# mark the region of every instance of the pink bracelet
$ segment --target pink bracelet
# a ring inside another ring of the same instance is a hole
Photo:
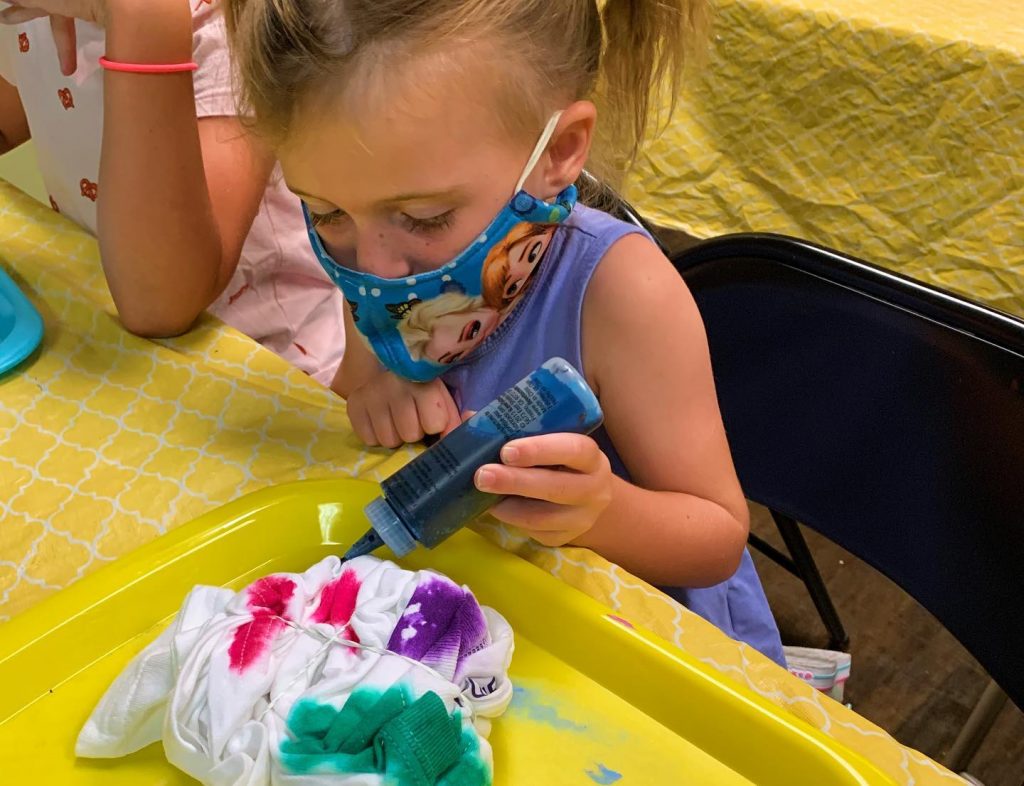
[[[128,63],[108,60],[105,55],[99,58],[99,63],[104,69],[114,71],[143,74],[162,74],[179,73],[195,71],[198,67],[197,63],[189,62],[166,64],[150,64]]]

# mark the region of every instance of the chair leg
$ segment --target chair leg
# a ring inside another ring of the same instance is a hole
[[[762,539],[752,532],[748,536],[748,543],[794,576],[803,579],[797,567],[792,558],[784,554],[769,543]]]
[[[997,718],[1008,698],[994,680],[990,680],[984,691],[961,730],[947,757],[947,768],[956,773],[966,770]]]
[[[796,572],[805,585],[824,625],[829,633],[829,648],[845,652],[849,646],[849,638],[834,606],[809,549],[796,521],[775,511],[770,511],[796,567]]]

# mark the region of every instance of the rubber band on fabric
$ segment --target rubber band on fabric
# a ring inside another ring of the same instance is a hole
[[[144,63],[127,63],[109,60],[105,56],[101,56],[98,63],[106,70],[130,73],[145,74],[169,74],[195,71],[199,65],[194,61],[178,63],[148,64]]]
[[[344,638],[341,632],[329,636],[320,630],[300,624],[276,614],[270,616],[295,630],[322,641],[322,646],[307,660],[305,668],[307,668],[333,645],[339,645],[376,654],[385,657],[396,658],[424,671],[444,683],[454,686],[461,696],[462,689],[457,685],[426,664],[409,657],[384,648],[380,648]],[[304,671],[298,671],[263,711],[258,720],[262,722],[263,718],[272,711],[277,702],[293,684],[304,675]],[[468,711],[471,721],[475,716],[475,712],[471,704],[467,706],[456,700],[462,710]]]

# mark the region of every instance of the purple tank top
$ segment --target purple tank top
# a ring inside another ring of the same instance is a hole
[[[557,231],[529,287],[514,310],[468,358],[443,376],[461,410],[479,410],[551,357],[563,357],[586,375],[582,357],[581,328],[583,303],[591,277],[608,249],[620,238],[643,230],[580,204]],[[737,640],[748,643],[779,664],[786,666],[779,634],[749,552],[745,550],[739,568],[729,580],[708,588],[662,588],[665,592]],[[618,476],[629,479],[629,474],[603,428],[594,435]]]

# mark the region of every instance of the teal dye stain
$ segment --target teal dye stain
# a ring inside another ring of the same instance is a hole
[[[353,691],[341,709],[307,699],[295,703],[286,723],[290,738],[282,741],[279,758],[285,771],[297,773],[381,774],[388,786],[491,786],[491,771],[480,755],[479,742],[474,731],[462,725],[461,712],[447,713],[443,700],[431,691],[415,700],[404,686],[398,685],[384,691],[363,688]]]
[[[619,773],[606,767],[605,765],[598,763],[597,770],[585,770],[586,774],[596,783],[602,786],[608,786],[617,782],[622,779],[622,775]]]
[[[582,733],[587,731],[587,726],[561,716],[557,708],[553,705],[544,702],[537,691],[517,685],[513,691],[513,698],[509,709],[514,713],[522,714],[532,721],[550,726],[558,730]]]
[[[469,728],[463,728],[461,740],[461,755],[459,761],[440,778],[436,786],[492,786],[491,770],[481,757],[479,751],[479,740],[476,734]]]

